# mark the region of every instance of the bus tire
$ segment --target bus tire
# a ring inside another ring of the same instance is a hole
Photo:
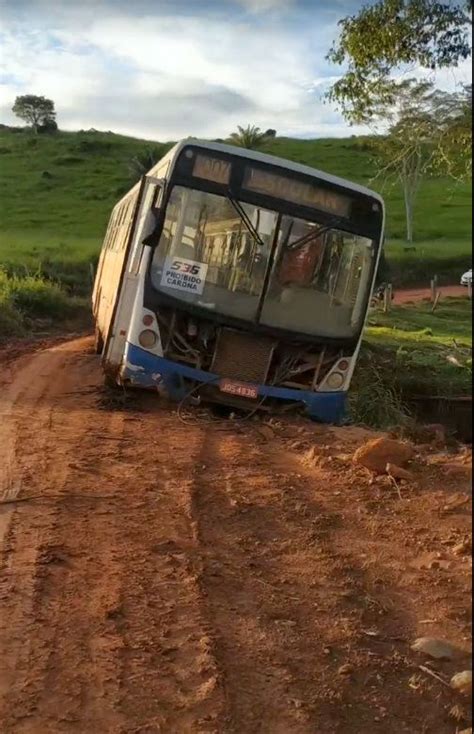
[[[104,348],[104,341],[101,333],[97,326],[95,329],[94,347],[96,355],[102,355]]]

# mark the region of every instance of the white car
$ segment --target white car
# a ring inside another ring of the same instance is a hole
[[[470,284],[472,287],[472,267],[471,269],[463,274],[460,282],[462,286],[466,286],[467,288]]]

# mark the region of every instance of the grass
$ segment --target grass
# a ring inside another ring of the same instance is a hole
[[[423,285],[428,287],[433,276],[438,274],[440,285],[459,284],[461,275],[472,265],[472,239],[444,239],[417,241],[414,245],[415,249],[408,247],[407,243],[399,240],[389,240],[385,248],[390,270],[389,278],[396,287],[403,287]]]
[[[89,264],[97,258],[110,212],[114,204],[133,183],[129,161],[154,143],[114,134],[91,131],[34,136],[26,130],[0,127],[0,261],[9,271],[23,274],[40,270],[47,277],[60,280],[73,292],[85,293],[89,287]],[[401,192],[394,186],[384,192],[388,209],[387,232],[389,242],[387,250],[395,284],[425,283],[435,266],[444,280],[456,283],[460,274],[471,262],[470,240],[471,230],[471,185],[457,185],[446,178],[426,181],[421,189],[416,214],[417,253],[407,253],[403,251],[404,217]],[[345,139],[298,140],[287,138],[276,138],[266,147],[269,153],[300,162],[369,186],[376,171],[365,139],[353,137]],[[165,143],[165,150],[173,144]]]
[[[0,341],[17,336],[23,336],[38,325],[45,326],[62,323],[71,317],[78,316],[85,306],[81,300],[69,296],[59,284],[43,278],[39,275],[29,275],[24,277],[8,275],[4,270],[0,269]]]
[[[454,348],[454,341],[464,348],[472,348],[472,334],[471,301],[467,298],[443,298],[433,314],[432,309],[432,304],[428,301],[393,307],[387,315],[381,311],[373,312],[369,319],[369,327],[367,331],[367,340],[373,343],[381,343],[391,347],[396,346],[402,349],[420,345],[437,350],[444,348]]]
[[[394,307],[388,315],[378,312],[371,314],[366,335],[366,348],[373,354],[380,354],[382,359],[388,358],[393,371],[390,379],[398,385],[402,394],[409,395],[417,394],[424,395],[454,396],[471,394],[472,362],[471,356],[472,334],[471,301],[467,298],[444,298],[434,313],[429,302]]]
[[[443,298],[433,315],[431,302],[424,302],[394,307],[387,315],[378,310],[372,312],[354,379],[351,394],[351,409],[353,418],[356,422],[380,428],[410,424],[410,403],[414,397],[425,396],[458,397],[472,394],[472,324],[470,299],[466,298]]]
[[[3,231],[0,241],[0,266],[11,275],[27,276],[33,273],[62,284],[69,293],[85,296],[91,292],[91,264],[94,268],[97,261],[100,244],[99,238],[86,236],[62,235],[54,231],[38,230],[19,230]]]

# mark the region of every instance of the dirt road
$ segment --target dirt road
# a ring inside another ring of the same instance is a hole
[[[195,414],[180,423],[174,409],[152,397],[113,398],[102,390],[98,363],[86,338],[41,351],[8,364],[0,382],[0,594],[0,731],[4,734],[334,734],[421,733],[454,734],[467,706],[435,679],[420,672],[409,642],[426,633],[446,637],[466,649],[470,633],[469,559],[450,550],[469,532],[468,506],[462,501],[470,483],[466,477],[446,478],[434,454],[420,467],[417,485],[402,488],[402,498],[388,485],[370,485],[365,474],[355,471],[341,454],[351,452],[363,437],[359,430],[329,430],[300,421],[281,422],[262,434],[260,421],[237,424]],[[310,466],[302,460],[311,445],[320,452],[321,462]],[[424,565],[419,559],[433,552],[446,561]],[[438,670],[449,677],[457,667],[448,664]],[[448,711],[458,704],[457,721]],[[454,499],[451,511],[441,509]]]
[[[431,290],[428,288],[420,288],[416,289],[404,289],[396,290],[394,294],[394,304],[399,305],[418,302],[431,299]],[[453,285],[455,286],[445,286],[440,288],[442,297],[455,297],[457,298],[468,297],[468,291],[466,287]]]

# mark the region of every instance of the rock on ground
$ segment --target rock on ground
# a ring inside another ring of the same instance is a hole
[[[397,465],[389,462],[386,466],[386,471],[389,475],[395,479],[397,479],[409,481],[413,481],[415,477],[414,477],[413,473]]]
[[[451,684],[452,688],[456,690],[465,695],[472,695],[472,670],[467,670],[457,674],[453,676],[451,680]]]
[[[451,660],[460,656],[461,652],[456,646],[446,641],[428,637],[423,637],[416,640],[411,647],[413,651],[425,654],[434,659],[443,660]]]
[[[387,464],[391,464],[396,466],[402,468],[414,457],[415,451],[412,445],[391,439],[385,438],[380,438],[369,441],[358,449],[354,455],[353,459],[354,463],[358,464],[376,473],[381,474],[386,473]]]
[[[466,538],[461,542],[455,545],[452,549],[453,554],[459,556],[465,555],[469,555],[472,551],[472,541],[470,538]]]

